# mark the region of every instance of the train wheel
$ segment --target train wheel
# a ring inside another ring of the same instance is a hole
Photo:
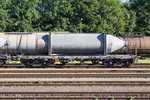
[[[114,66],[114,62],[110,60],[111,61],[106,62],[108,63],[108,67],[113,67]]]
[[[103,60],[101,65],[105,65],[105,60],[104,62]]]
[[[61,62],[63,66],[64,64],[65,66],[66,62]]]
[[[125,61],[124,64],[125,67],[129,67],[131,63],[129,61]]]
[[[49,60],[49,64],[54,64],[55,62],[53,60]]]
[[[32,67],[31,62],[28,61],[24,63],[25,67]]]
[[[99,64],[99,61],[97,60],[93,60],[92,63],[93,65],[98,64]]]
[[[42,61],[42,67],[44,68],[48,66],[48,62],[44,61],[43,63]]]
[[[60,61],[62,65],[64,65],[68,63],[68,60],[62,60]]]
[[[4,61],[0,60],[0,66],[1,68],[4,64]]]

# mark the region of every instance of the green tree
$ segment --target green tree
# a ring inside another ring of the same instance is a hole
[[[42,4],[43,6],[42,17],[43,17],[41,26],[43,30],[48,31],[62,31],[79,32],[80,30],[80,23],[82,26],[83,33],[84,32],[92,32],[94,31],[95,23],[95,18],[97,17],[98,7],[99,7],[98,4],[97,0],[43,0]],[[83,19],[82,22],[83,23],[81,23],[81,19]]]
[[[0,3],[0,32],[4,32],[6,30],[7,26],[7,21],[8,19],[6,7],[7,7],[6,0],[1,0]]]
[[[130,4],[132,5],[132,9],[136,12],[136,16],[137,18],[136,22],[137,28],[136,26],[135,31],[142,32],[147,35],[150,35],[150,0],[129,0],[133,3]]]
[[[75,32],[79,32],[80,28],[80,24],[82,27],[82,32],[97,32],[97,27],[96,23],[98,23],[98,18],[99,2],[96,0],[71,0],[72,10],[72,12],[70,14],[70,21],[69,30]]]
[[[40,31],[40,27],[38,21],[40,18],[39,12],[40,11],[36,10],[37,5],[38,6],[40,2],[39,0],[8,0],[9,5],[8,6],[8,10],[10,18],[8,27],[10,27],[6,30],[9,31],[20,31],[25,32],[30,31],[28,32],[36,31]]]
[[[123,9],[124,7],[124,15],[125,19],[124,17],[125,23],[125,32],[134,32],[134,30],[136,27],[136,12],[132,10],[131,5],[131,3],[127,2],[126,4],[125,2]]]
[[[107,32],[109,34],[117,35],[121,35],[125,30],[124,26],[125,26],[124,18],[124,14],[122,6],[120,0],[99,0],[100,5],[99,12],[99,21],[98,25],[99,23],[97,30],[99,32]]]
[[[69,11],[71,5],[70,5],[69,1],[63,0],[42,0],[41,15],[42,16],[41,25],[42,30],[47,31],[63,31],[67,30],[67,24],[69,23],[69,19],[67,15]]]

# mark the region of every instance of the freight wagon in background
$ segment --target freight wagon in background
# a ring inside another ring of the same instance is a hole
[[[115,52],[119,54],[120,53],[124,54],[122,53],[130,54],[141,55],[142,53],[142,56],[150,56],[149,53],[150,55],[150,36],[145,36],[135,35],[133,36],[119,37],[121,40],[129,42],[128,43],[128,47],[122,49],[118,51]]]
[[[62,62],[60,63],[65,64],[70,61],[74,60],[82,62],[85,61],[92,61],[93,64],[98,64],[101,60],[103,64],[111,66],[118,64],[120,65],[129,66],[133,61],[136,57],[135,55],[125,54],[126,55],[117,54],[113,54],[113,52],[120,50],[124,47],[128,47],[128,42],[120,39],[111,35],[108,35],[104,33],[81,33],[83,34],[77,33],[53,32],[35,32],[31,33],[17,32],[12,32],[8,33],[0,33],[0,59],[1,65],[5,64],[6,59],[14,59],[19,58],[21,62],[22,63],[26,66],[32,66],[32,64],[41,64],[42,67],[46,67],[49,64],[54,64],[56,60],[57,61]]]

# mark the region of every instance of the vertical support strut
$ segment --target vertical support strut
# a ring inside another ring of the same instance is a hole
[[[104,56],[107,54],[106,49],[107,46],[105,45],[107,45],[106,40],[107,42],[106,37],[106,33],[102,34],[104,35],[104,40],[103,38],[104,42],[103,41],[104,45],[104,51],[103,49],[104,53]]]
[[[53,33],[49,32],[48,43],[48,55],[52,55],[52,45],[50,44],[52,44],[51,40],[52,42],[52,34]]]

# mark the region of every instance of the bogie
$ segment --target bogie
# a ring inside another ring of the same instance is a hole
[[[5,63],[5,61],[4,60],[0,60],[0,67],[2,67]]]

